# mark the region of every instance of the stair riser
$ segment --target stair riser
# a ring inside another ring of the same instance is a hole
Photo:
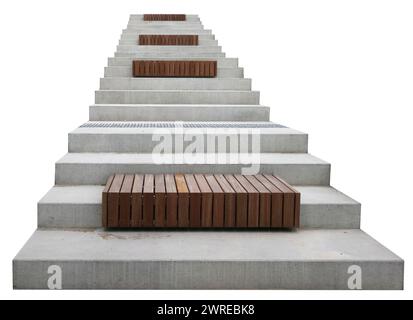
[[[48,289],[47,285],[50,275],[47,271],[51,265],[58,265],[63,272],[62,283],[62,289],[251,289],[334,290],[348,290],[348,283],[349,277],[348,270],[351,265],[358,265],[363,271],[363,289],[368,290],[390,289],[394,290],[403,288],[403,263],[399,261],[392,262],[374,261],[360,261],[351,259],[343,261],[230,261],[130,261],[87,261],[68,261],[56,259],[52,261],[27,261],[21,260],[13,262],[14,289]]]
[[[247,107],[215,106],[191,107],[169,106],[132,107],[122,106],[90,106],[89,113],[89,119],[92,121],[198,121],[202,118],[202,121],[269,121],[269,117],[270,109],[267,107],[257,106]]]
[[[132,77],[132,66],[128,66],[122,67],[105,67],[104,74],[105,77]],[[220,78],[243,78],[244,73],[243,72],[243,68],[218,68],[217,71],[217,77]]]
[[[56,175],[55,179],[56,185],[104,185],[111,174],[116,173],[155,173],[209,173],[224,174],[222,173],[235,174],[242,173],[242,169],[247,169],[251,165],[231,164],[156,164],[152,163],[146,164],[118,164],[96,163],[79,164],[75,163],[56,163]],[[277,175],[286,180],[289,184],[296,185],[329,185],[330,177],[330,164],[261,164],[259,167],[259,172]]]
[[[171,59],[178,59],[180,60],[184,58],[189,60],[193,60],[197,58],[201,58],[216,59],[220,57],[225,57],[225,53],[220,52],[216,53],[210,53],[194,52],[189,54],[184,52],[171,53],[165,52],[161,53],[147,53],[145,52],[139,53],[117,52],[113,55],[116,57],[128,57],[138,59],[144,59],[155,60],[161,58],[165,58],[166,60]]]
[[[188,34],[187,32],[179,31],[174,31],[172,32],[160,30],[152,30],[148,33],[143,31],[138,32],[132,31],[134,32],[123,32],[120,38],[120,41],[134,41],[135,44],[138,39],[140,34],[162,34],[160,35],[169,34]],[[198,35],[198,39],[201,41],[210,40],[215,40],[215,35],[212,34],[210,30],[205,30],[201,31],[198,31],[190,34]]]
[[[202,21],[201,23],[200,19],[195,19],[183,21],[144,21],[143,19],[137,20],[139,19],[131,19],[133,20],[129,20],[127,25],[130,26],[171,26],[169,27],[184,25],[201,25],[202,27]]]
[[[147,78],[143,79],[137,78],[132,79],[128,78],[118,78],[114,79],[108,78],[102,78],[100,81],[100,90],[251,90],[251,79],[181,79],[177,78],[173,79]],[[220,71],[223,69],[218,69],[218,74],[220,77]],[[125,77],[130,77],[130,72],[129,75]]]
[[[155,139],[153,134],[81,134],[71,133],[69,136],[69,152],[79,153],[86,152],[100,152],[139,153],[152,153],[157,145],[159,145],[159,141],[152,141]],[[278,134],[276,135],[266,134],[259,136],[254,136],[246,131],[243,137],[249,142],[248,149],[250,153],[253,150],[251,146],[252,141],[256,141],[260,143],[259,148],[259,152],[264,153],[307,153],[307,135],[303,134]],[[209,139],[215,139],[213,151],[218,150],[218,141],[225,141],[232,139],[238,141],[232,147],[239,146],[240,141],[239,137],[234,134],[230,136],[226,135],[213,135],[200,134],[198,130],[186,130],[182,132],[186,134],[191,141],[183,141],[183,146],[184,150],[195,141],[202,141],[204,146],[204,153],[208,152],[207,141],[214,141]],[[178,138],[173,133],[171,136],[172,141]],[[231,152],[228,142],[226,152]],[[176,152],[175,145],[172,145],[172,152]],[[166,131],[158,131],[161,136]],[[192,134],[197,135],[192,138]]]
[[[202,25],[201,21],[199,19],[195,19],[180,21],[145,21],[142,19],[133,19],[128,21],[128,26],[143,25],[147,26],[151,25],[163,25],[167,26],[186,25]]]
[[[95,94],[95,103],[98,104],[224,104],[222,105],[229,104],[250,105],[259,104],[259,92],[249,91],[199,91],[195,92],[175,91],[147,91],[97,91]]]
[[[163,34],[167,33],[169,34],[173,34],[177,33],[182,34],[213,34],[208,30],[203,29],[205,28],[199,27],[182,27],[172,28],[160,26],[161,27],[152,26],[150,27],[139,27],[129,28],[123,29],[121,35],[130,34],[155,34],[155,32],[157,32]]]
[[[38,228],[102,228],[101,203],[89,204],[44,204],[38,203]],[[344,229],[358,229],[360,226],[360,205],[350,205],[346,204],[338,205],[325,205],[323,204],[315,205],[301,204],[300,228]]]
[[[236,58],[225,58],[220,57],[214,59],[217,60],[217,64],[218,68],[237,68],[238,66],[238,59]],[[108,61],[108,66],[129,66],[129,68],[132,64],[132,61],[136,59],[136,58],[119,57],[117,58],[109,58]],[[166,57],[159,57],[156,59],[163,60],[168,60],[168,58]],[[180,58],[183,60],[192,60],[192,58]],[[208,58],[199,58],[199,60],[208,60]],[[151,60],[151,58],[147,58],[147,60]]]
[[[211,30],[200,30],[188,32],[187,30],[163,30],[151,28],[143,28],[139,30],[128,31],[130,30],[123,30],[121,34],[121,39],[137,39],[138,35],[141,34],[165,34],[165,32],[169,32],[167,33],[173,35],[186,34],[192,34],[202,36],[208,36],[212,38],[210,39],[215,39],[215,36],[213,35]]]
[[[127,32],[132,32],[138,30],[140,31],[149,29],[154,30],[174,31],[174,30],[191,32],[196,31],[200,31],[204,30],[204,27],[200,24],[185,24],[181,25],[175,25],[171,26],[163,25],[132,25],[126,26],[128,27],[122,31]]]
[[[181,53],[185,54],[200,53],[218,53],[222,52],[221,46],[117,46],[117,52],[132,53],[140,54],[143,53],[159,54],[166,53]]]

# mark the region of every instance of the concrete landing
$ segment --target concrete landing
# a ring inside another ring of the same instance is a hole
[[[144,231],[126,232],[106,232],[100,229],[92,231],[73,231],[65,230],[53,231],[37,230],[13,261],[13,269],[14,289],[47,289],[49,265],[58,265],[62,271],[62,289],[348,289],[349,271],[350,266],[361,271],[361,283],[363,289],[402,289],[404,261],[360,230],[303,230],[295,232],[151,232]]]

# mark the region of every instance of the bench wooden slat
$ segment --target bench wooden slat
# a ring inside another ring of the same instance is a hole
[[[166,214],[166,192],[164,175],[162,174],[159,174],[155,175],[155,215],[154,222],[156,227],[161,227],[165,226],[166,222],[166,218],[165,220]]]
[[[178,226],[181,227],[188,227],[189,225],[189,191],[183,174],[177,174],[175,175],[175,179],[178,195]]]
[[[223,175],[236,193],[236,227],[248,227],[248,195],[246,191],[238,181],[233,175]]]
[[[235,192],[229,183],[222,174],[217,174],[219,175],[214,175],[215,178],[224,192],[224,227],[236,227],[236,201]]]
[[[143,217],[142,226],[145,227],[152,227],[153,225],[154,207],[154,175],[152,174],[145,174],[144,178],[143,195]]]
[[[116,174],[113,181],[111,186],[108,192],[108,212],[109,210],[108,219],[108,226],[109,228],[114,227],[118,227],[119,223],[119,193],[123,183],[124,175],[122,174]]]
[[[222,189],[217,181],[213,175],[205,175],[205,178],[209,185],[213,194],[213,198],[212,221],[212,226],[215,227],[223,227],[224,225],[224,203],[225,205],[224,193]]]
[[[114,177],[114,175],[111,175],[108,179],[107,183],[102,192],[102,223],[103,227],[107,227],[108,225],[108,192],[112,184]]]
[[[189,226],[192,227],[201,227],[201,193],[197,183],[193,174],[185,174],[185,177],[188,188],[190,194],[189,209]]]
[[[259,226],[262,227],[267,227],[267,228],[271,226],[271,195],[268,189],[264,185],[259,182],[255,176],[249,175],[244,176],[253,186],[259,193]]]
[[[282,179],[278,177],[275,177],[279,180],[289,189],[294,193],[294,226],[292,227],[298,228],[300,224],[300,218],[301,200],[301,196],[299,192],[286,182]]]
[[[166,174],[165,177],[166,200],[166,226],[169,227],[177,227],[178,225],[177,209],[178,203],[178,196],[175,181],[174,175],[170,174]]]
[[[256,177],[271,193],[271,227],[276,228],[280,228],[282,227],[283,217],[283,194],[280,189],[279,189],[274,185],[262,175],[256,175]]]
[[[213,200],[213,196],[212,191],[209,186],[203,174],[195,174],[194,176],[200,190],[201,194],[201,227],[211,227],[212,225],[212,220]]]
[[[235,177],[245,190],[247,191],[248,195],[248,227],[258,228],[259,224],[259,193],[247,180],[244,176],[240,175],[234,175]]]
[[[282,182],[276,177],[272,175],[265,175],[266,178],[273,184],[283,192],[283,227],[288,228],[293,228],[294,226],[294,219],[295,201],[295,197],[294,192],[293,192]]]
[[[136,174],[134,177],[134,182],[132,188],[132,195],[131,218],[131,227],[141,227],[142,225],[142,221],[143,219],[142,214],[143,198],[142,200],[143,194],[142,196],[143,191],[144,175],[140,174]]]
[[[123,183],[119,193],[120,208],[119,209],[119,226],[125,228],[130,226],[131,199],[131,195],[134,178],[134,175],[125,175]]]

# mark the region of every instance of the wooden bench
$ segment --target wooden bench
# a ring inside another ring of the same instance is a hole
[[[263,174],[253,175],[207,174],[116,174],[110,177],[102,193],[102,220],[104,228],[277,228],[298,228],[300,217],[300,193],[281,179],[273,175]]]
[[[145,21],[186,21],[186,15],[184,14],[144,14],[143,19]]]
[[[183,46],[198,46],[198,35],[153,35],[141,34],[139,36],[138,45],[158,45],[162,46],[166,45]]]
[[[180,61],[154,60],[135,60],[133,63],[133,77],[217,77],[217,61],[194,61],[184,60]]]

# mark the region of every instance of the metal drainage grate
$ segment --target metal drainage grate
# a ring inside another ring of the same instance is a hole
[[[257,122],[108,122],[88,122],[80,126],[82,128],[285,128],[285,126],[270,122],[265,122],[261,123]]]

